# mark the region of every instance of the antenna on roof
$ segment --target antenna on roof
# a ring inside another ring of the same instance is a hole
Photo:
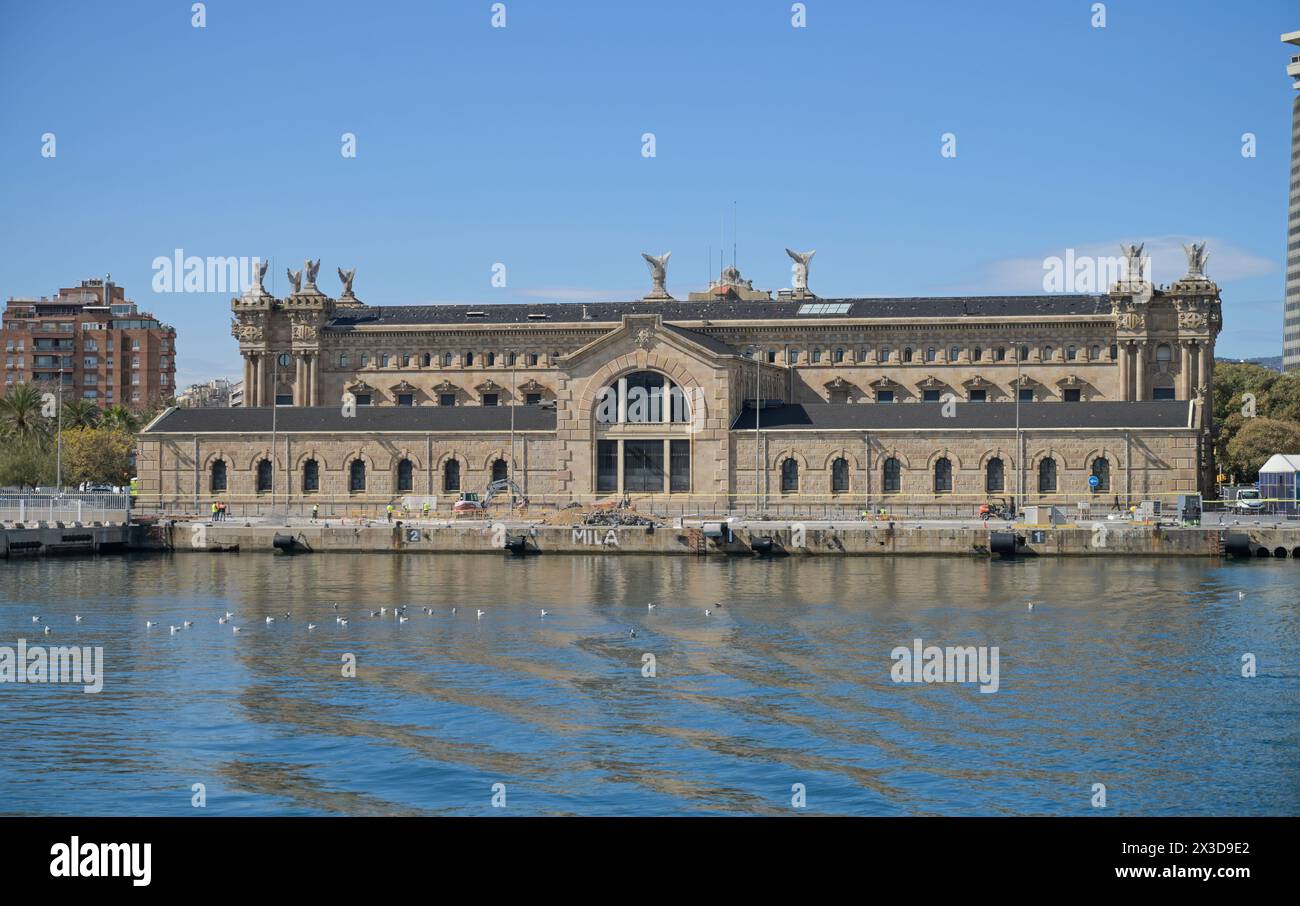
[[[737,202],[733,199],[733,270],[736,266],[737,231],[738,218],[737,211],[738,207]]]

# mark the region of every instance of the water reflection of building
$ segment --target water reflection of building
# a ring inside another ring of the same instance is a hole
[[[244,410],[168,412],[141,439],[143,493],[176,505],[215,493],[250,500],[335,498],[359,506],[404,494],[455,494],[510,472],[536,501],[648,496],[689,507],[834,503],[853,507],[888,500],[944,504],[1002,496],[1070,501],[1090,497],[1171,495],[1197,489],[1209,464],[1205,430],[1220,306],[1218,287],[1203,274],[1204,246],[1190,248],[1188,274],[1170,286],[1154,287],[1136,267],[1105,295],[820,299],[806,285],[808,253],[800,257],[802,286],[775,299],[728,267],[706,292],[675,301],[662,286],[667,257],[648,257],[656,287],[645,300],[596,304],[367,306],[351,293],[351,271],[339,299],[328,297],[310,280],[279,300],[259,286],[232,302],[248,404]]]

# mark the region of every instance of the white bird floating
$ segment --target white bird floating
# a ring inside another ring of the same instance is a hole
[[[1029,611],[1033,611],[1034,607],[1034,606],[1033,602],[1028,602],[1027,606],[1027,610]]]
[[[37,623],[41,621],[41,617],[37,615],[33,615],[31,619],[33,623]]]
[[[270,616],[265,617],[265,622],[268,624],[275,622],[275,618]]]
[[[457,613],[457,608],[453,606],[451,609],[451,614],[454,615]]]
[[[80,623],[83,621],[83,617],[80,615],[76,615],[75,617],[75,621],[76,623]]]
[[[1241,600],[1245,598],[1246,596],[1247,595],[1243,592],[1238,592],[1238,599]]]
[[[713,612],[709,609],[705,609],[704,611],[704,615],[707,616],[711,616]]]
[[[339,621],[339,625],[343,626],[347,626],[348,624],[348,620],[346,619],[340,619]]]
[[[186,620],[188,621],[183,621],[183,625],[185,628],[189,628],[193,626],[193,621],[190,621]]]
[[[404,616],[399,616],[398,620],[399,624],[402,623],[408,622],[409,618]]]
[[[548,615],[548,611],[544,608],[540,610],[540,616],[544,618],[544,617]]]
[[[233,633],[237,634],[241,632],[241,628],[237,626],[233,626],[232,629]]]
[[[170,633],[174,635],[178,630],[178,627],[174,625],[170,625],[172,626],[169,626]]]
[[[226,612],[225,615],[225,620],[229,620],[233,618],[233,612]]]
[[[485,610],[479,609],[477,611],[477,618],[480,619],[485,614]]]
[[[656,608],[656,604],[652,602],[651,602],[647,604],[648,610],[652,610]]]
[[[223,617],[220,617],[218,622],[222,625],[226,624],[228,620],[225,616],[221,616]]]
[[[317,626],[313,623],[309,623],[307,627],[309,631],[314,630]]]
[[[52,633],[52,629],[48,625],[44,627],[44,634],[48,635]]]
[[[635,629],[631,629],[629,635],[630,638],[635,638],[637,637],[637,633]]]
[[[157,625],[155,622],[151,621],[146,621],[146,628],[151,628],[156,625]]]

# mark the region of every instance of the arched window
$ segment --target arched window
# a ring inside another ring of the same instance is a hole
[[[509,471],[507,462],[503,459],[499,458],[493,461],[491,468],[491,481],[497,481],[507,479]]]
[[[1019,347],[1017,357],[1019,361],[1027,361],[1029,356],[1029,348],[1023,345]]]
[[[1002,458],[994,457],[986,464],[986,492],[991,493],[1002,492],[1005,488],[1005,468]]]
[[[474,365],[474,353],[471,351],[467,351],[464,355],[464,364],[466,367],[470,367]]]
[[[1092,345],[1090,352],[1090,360],[1095,361],[1101,361],[1101,349],[1099,345]]]
[[[341,352],[339,355],[339,368],[346,368],[348,365],[348,352]]]
[[[937,362],[937,353],[935,347],[927,347],[925,354],[925,362]]]
[[[642,371],[629,374],[619,381],[614,381],[599,391],[596,398],[595,415],[597,421],[604,424],[617,423],[621,414],[627,423],[660,423],[664,421],[664,404],[668,404],[670,420],[675,423],[688,423],[692,420],[690,402],[685,392],[665,375],[654,371]],[[619,398],[620,388],[626,386],[627,399],[621,407]]]
[[[303,467],[302,486],[303,492],[315,492],[319,490],[319,463],[314,459],[310,459],[305,462]]]
[[[833,361],[836,363],[842,363],[844,360],[844,348],[835,348],[833,355]]]
[[[256,469],[256,492],[267,492],[272,489],[273,471],[271,462],[267,459],[263,459],[258,462]]]
[[[934,490],[935,494],[944,493],[949,493],[953,490],[952,481],[952,463],[948,458],[944,457],[936,461],[934,468]]]
[[[398,462],[396,489],[400,492],[409,492],[413,491],[413,465],[410,460],[405,458]]]
[[[972,352],[972,360],[977,362],[982,360],[983,350],[979,347],[975,347]]]
[[[841,493],[849,491],[849,464],[847,460],[841,457],[834,460],[832,464],[831,485],[831,489],[832,493]]]
[[[913,358],[913,350],[909,347],[903,350],[903,357],[902,355],[903,362],[908,363],[912,362]],[[887,359],[888,355],[887,352],[885,358]]]
[[[1077,348],[1074,346],[1068,346],[1066,349],[1066,359],[1069,361],[1073,361],[1077,360]]]
[[[455,459],[450,459],[444,464],[443,471],[443,489],[445,492],[460,491],[461,484],[460,467],[459,461]]]
[[[1157,362],[1167,363],[1172,360],[1172,348],[1167,344],[1162,343],[1156,346],[1155,357]]]
[[[1004,347],[997,347],[994,352],[994,361],[1000,362],[1005,360],[1006,356],[1006,351]]]
[[[349,492],[363,492],[366,488],[366,467],[363,460],[357,459],[351,462],[349,469]]]
[[[1041,461],[1038,468],[1038,492],[1044,494],[1057,492],[1057,464],[1053,458],[1048,457]]]
[[[1050,361],[1053,359],[1054,349],[1050,344],[1042,348],[1042,361]]]
[[[781,469],[781,492],[798,492],[799,470],[797,461],[792,458],[787,458],[782,462]]]
[[[442,353],[442,363],[443,367],[451,367],[453,362],[453,354],[449,351],[447,351]]]
[[[1097,477],[1098,481],[1093,492],[1106,492],[1110,490],[1110,465],[1108,460],[1104,457],[1099,457],[1093,461],[1091,469],[1091,474]]]
[[[882,485],[884,493],[896,493],[900,491],[901,485],[901,464],[896,458],[890,457],[883,462],[882,473]]]
[[[422,363],[423,367],[429,367],[431,364],[431,354],[427,352],[422,355]]]
[[[210,491],[214,492],[218,492],[227,490],[227,465],[223,459],[217,459],[212,463],[210,473]]]

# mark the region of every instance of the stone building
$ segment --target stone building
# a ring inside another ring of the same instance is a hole
[[[672,511],[852,509],[883,504],[906,511],[968,511],[989,496],[1067,503],[1175,495],[1209,486],[1208,421],[1214,341],[1221,324],[1219,288],[1203,274],[1204,246],[1190,246],[1188,274],[1168,287],[1147,282],[1140,246],[1126,249],[1128,268],[1108,294],[938,298],[820,299],[806,286],[809,253],[800,256],[802,285],[775,300],[728,267],[708,291],[677,302],[662,288],[667,256],[647,257],[656,286],[644,300],[595,304],[367,306],[351,293],[353,272],[339,271],[345,288],[336,300],[316,288],[314,263],[289,276],[296,290],[279,300],[259,286],[232,302],[234,335],[241,341],[247,409],[166,412],[145,430],[138,451],[142,504],[184,509],[218,495],[252,509],[321,502],[323,511],[371,512],[399,495],[433,495],[444,501],[510,474],[535,505],[631,499]]]

